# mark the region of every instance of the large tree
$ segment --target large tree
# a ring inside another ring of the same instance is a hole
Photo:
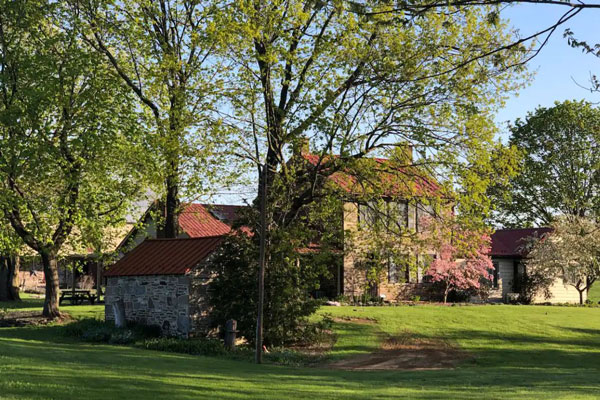
[[[600,214],[600,109],[585,101],[566,101],[547,108],[541,107],[528,114],[525,120],[517,119],[511,127],[510,143],[522,152],[520,173],[513,178],[507,186],[496,186],[493,191],[498,200],[497,219],[502,225],[527,226],[549,225],[558,215],[585,216],[595,218]]]
[[[508,91],[519,87],[525,74],[522,63],[528,53],[493,8],[464,8],[433,9],[425,13],[393,9],[391,1],[352,2],[344,1],[281,0],[268,2],[245,0],[223,6],[215,16],[215,25],[223,29],[218,37],[219,55],[226,60],[224,93],[230,103],[221,110],[225,121],[238,133],[237,154],[254,162],[260,171],[259,188],[267,186],[267,243],[272,246],[266,255],[267,262],[281,262],[269,256],[278,252],[279,240],[297,227],[315,202],[328,202],[327,178],[339,172],[365,180],[376,179],[378,165],[365,164],[363,158],[376,155],[394,158],[395,176],[413,187],[423,174],[450,188],[460,185],[454,201],[464,206],[465,213],[479,218],[489,205],[484,194],[492,172],[490,149],[495,149],[492,115]],[[407,149],[407,142],[414,151],[415,157],[397,157],[397,149]],[[297,162],[290,162],[290,150],[296,148]],[[302,155],[306,139],[311,145]]]
[[[282,181],[288,204],[277,219],[285,225],[298,215],[300,209],[314,200],[320,188],[321,177],[352,167],[353,161],[370,154],[384,154],[397,146],[412,145],[416,154],[414,162],[422,165],[433,176],[447,176],[450,168],[459,179],[476,179],[471,175],[458,171],[475,164],[489,165],[489,150],[494,130],[491,121],[492,111],[501,104],[506,91],[519,87],[523,71],[520,65],[527,51],[521,46],[513,46],[515,38],[504,22],[498,19],[494,9],[473,8],[432,11],[426,13],[394,12],[388,2],[367,2],[377,12],[365,15],[362,8],[351,2],[281,0],[276,2],[242,1],[227,7],[216,24],[225,27],[221,45],[223,56],[230,59],[232,66],[228,71],[230,106],[223,111],[241,135],[238,153],[268,167],[267,180],[271,186],[277,175]],[[287,151],[293,146],[299,146],[308,137],[313,151],[318,158],[301,174],[287,163]],[[473,181],[468,187],[480,193],[483,187]],[[486,57],[491,50],[499,49],[492,57]],[[301,179],[305,184],[291,184]]]
[[[161,159],[161,166],[156,172],[162,181],[161,220],[158,235],[172,238],[178,235],[178,215],[180,211],[180,197],[195,198],[209,192],[213,184],[228,185],[227,176],[236,176],[236,170],[229,159],[227,169],[223,158],[227,150],[226,131],[215,114],[220,86],[219,65],[214,56],[214,34],[213,11],[210,2],[193,0],[139,0],[109,1],[69,0],[71,11],[82,21],[81,30],[84,40],[109,62],[122,81],[137,98],[145,114],[144,125]]]
[[[71,239],[85,242],[88,237],[98,238],[98,230],[119,220],[144,183],[143,174],[152,160],[139,150],[141,146],[133,102],[109,68],[77,38],[74,21],[65,13],[61,3],[32,0],[25,2],[0,1],[0,211],[23,242],[40,255],[43,265],[46,287],[43,315],[50,318],[60,317],[57,258],[62,247]]]

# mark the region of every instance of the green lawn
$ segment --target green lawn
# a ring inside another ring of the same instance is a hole
[[[596,303],[600,302],[600,284],[596,284],[594,285],[593,285],[589,292],[588,297],[591,300],[595,303]]]
[[[57,335],[54,327],[0,329],[0,398],[161,399],[244,398],[283,399],[307,398],[320,399],[338,398],[351,399],[367,398],[464,399],[559,399],[600,398],[600,308],[498,306],[445,307],[433,306],[363,308],[353,307],[326,307],[320,311],[337,316],[377,318],[377,324],[335,323],[338,340],[331,356],[337,358],[373,351],[384,336],[408,332],[427,337],[439,338],[458,344],[473,357],[457,368],[450,370],[363,372],[333,370],[325,368],[297,368],[267,365],[257,366],[247,362],[155,352],[128,347],[71,342]],[[102,306],[63,307],[76,317],[102,315]],[[27,300],[26,307],[39,306],[39,300]],[[8,307],[0,302],[0,309]]]

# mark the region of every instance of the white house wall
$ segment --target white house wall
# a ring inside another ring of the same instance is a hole
[[[561,278],[555,280],[555,281],[550,288],[550,291],[553,297],[546,299],[541,295],[536,296],[534,300],[535,303],[544,303],[548,302],[553,303],[566,303],[579,304],[579,293],[573,286],[564,284]],[[584,303],[587,299],[587,293],[584,293],[583,298]]]
[[[489,300],[501,302],[505,300],[507,293],[513,292],[514,276],[514,259],[495,259],[494,262],[498,264],[499,271],[498,272],[498,287],[490,292]]]

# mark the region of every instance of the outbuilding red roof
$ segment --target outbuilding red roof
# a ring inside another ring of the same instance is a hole
[[[500,229],[495,231],[491,236],[491,247],[490,256],[504,256],[521,257],[527,254],[524,248],[528,239],[534,237],[540,237],[547,233],[551,232],[552,228],[519,228],[517,229]]]
[[[147,239],[128,253],[111,267],[104,275],[108,277],[115,276],[158,275],[184,275],[205,259],[216,249],[223,239],[222,235],[210,237],[177,239]]]

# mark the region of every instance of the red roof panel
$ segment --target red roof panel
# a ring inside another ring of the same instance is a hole
[[[222,236],[179,239],[147,239],[128,253],[108,270],[104,275],[109,277],[114,276],[159,275],[183,275],[197,265],[212,253],[222,241]]]
[[[417,195],[433,195],[438,194],[440,188],[438,184],[418,168],[414,167],[396,168],[392,168],[389,164],[389,160],[384,158],[369,158],[377,163],[377,170],[381,183],[388,186],[386,195],[395,195],[406,194],[411,191],[406,182],[399,182],[397,176],[403,175],[411,180],[411,187],[414,183],[414,189]],[[362,191],[363,187],[357,178],[348,172],[338,171],[328,177],[347,193]],[[327,162],[327,155],[323,158],[316,154],[306,153],[302,153],[302,157],[311,164],[315,166],[320,163]]]
[[[491,247],[490,256],[506,256],[521,257],[526,255],[523,247],[527,244],[527,240],[532,237],[540,237],[553,230],[550,228],[522,228],[518,229],[504,229],[496,230],[491,236]]]
[[[216,206],[194,203],[184,204],[183,209],[179,216],[179,223],[180,229],[184,232],[191,238],[196,238],[212,236],[217,236],[227,234],[231,229],[229,225],[215,217],[209,210],[215,207],[215,213],[217,208],[226,210],[229,218],[235,218],[236,206]]]

